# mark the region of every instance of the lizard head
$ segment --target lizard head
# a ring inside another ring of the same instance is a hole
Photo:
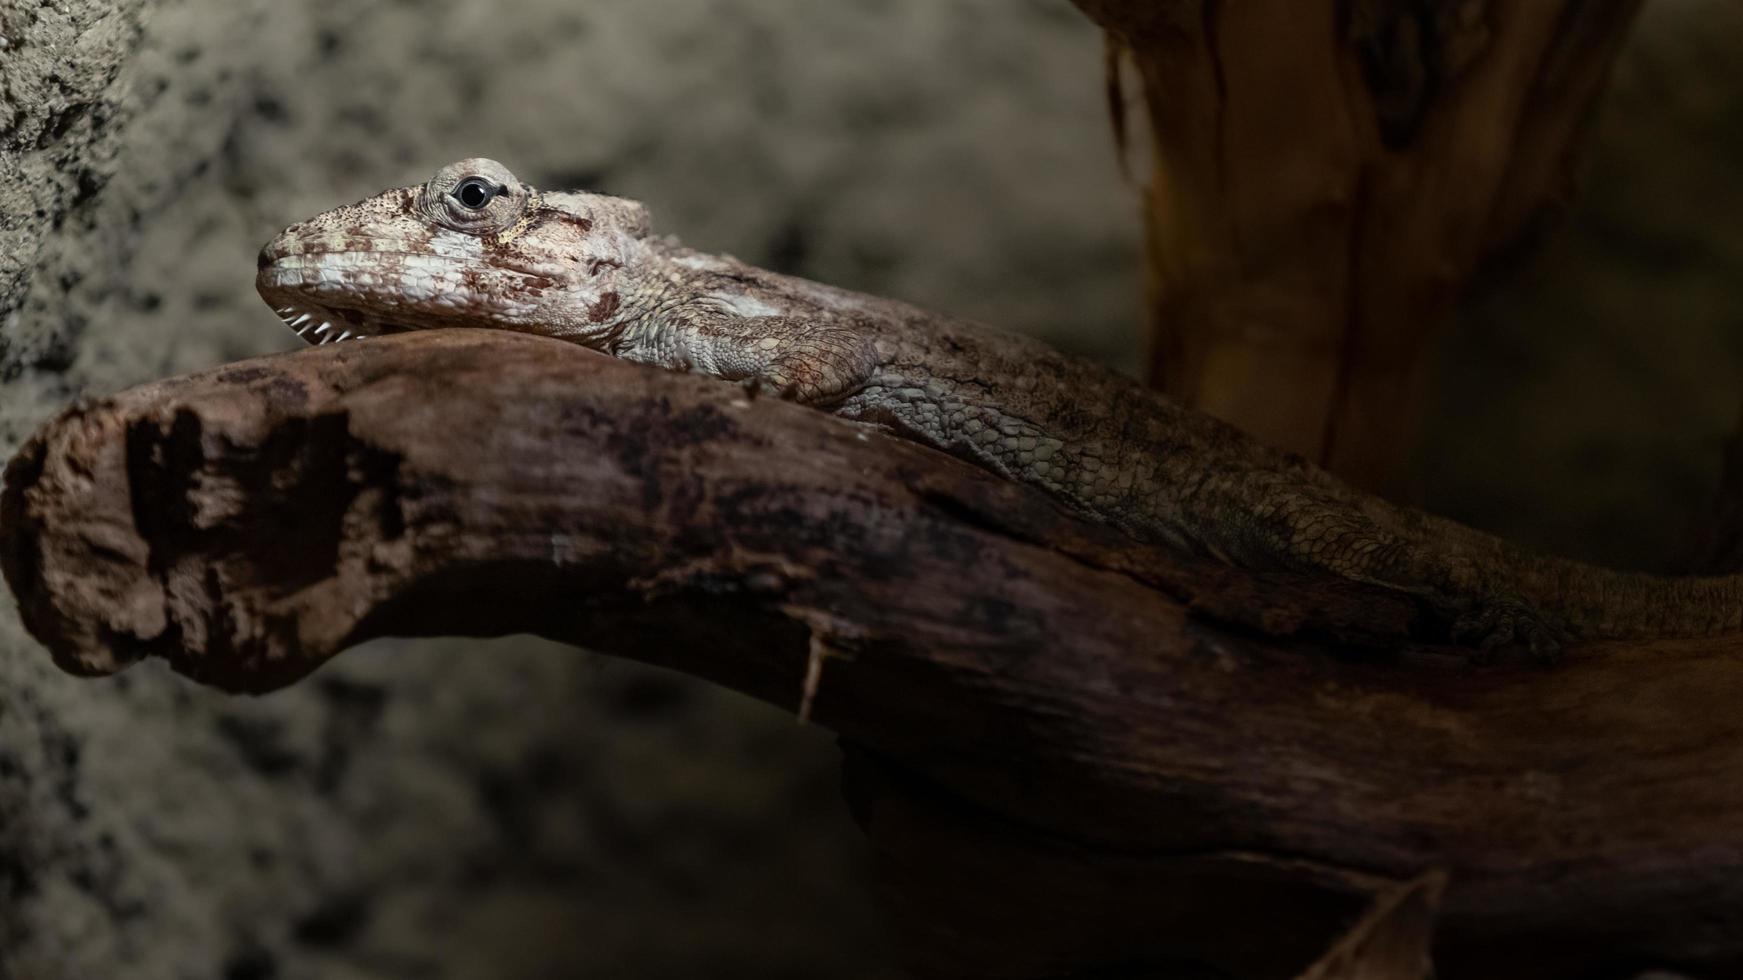
[[[268,243],[260,254],[256,286],[261,296],[298,335],[315,344],[400,331],[458,326],[490,327],[545,334],[603,348],[623,327],[634,292],[625,270],[638,256],[648,231],[647,212],[636,202],[588,193],[543,193],[521,182],[502,164],[481,157],[447,165],[421,186],[393,189],[290,226]]]

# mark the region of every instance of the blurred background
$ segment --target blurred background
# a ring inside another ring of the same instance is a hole
[[[6,453],[72,398],[298,345],[252,292],[257,248],[283,225],[476,154],[499,158],[536,186],[587,188],[645,200],[660,229],[752,262],[1029,332],[1128,372],[1140,363],[1139,191],[1119,178],[1105,111],[1099,34],[1066,0],[883,0],[827,5],[801,0],[428,0],[68,0],[53,6],[0,5],[0,449]],[[147,663],[111,681],[78,681],[58,674],[0,603],[0,978],[893,977],[869,889],[868,856],[838,799],[833,740],[774,708],[667,673],[524,638],[380,643],[344,656],[301,685],[260,700],[223,697]],[[1743,396],[1743,9],[1730,0],[1650,1],[1600,109],[1582,197],[1537,253],[1487,284],[1444,343],[1414,468],[1419,503],[1544,548],[1627,567],[1667,568],[1686,555]]]

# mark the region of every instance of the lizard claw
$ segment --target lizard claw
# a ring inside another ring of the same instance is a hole
[[[1565,634],[1538,610],[1517,597],[1492,595],[1479,598],[1473,606],[1451,611],[1451,635],[1455,642],[1472,645],[1485,652],[1510,647],[1526,648],[1534,658],[1547,662],[1556,660]]]
[[[780,400],[795,401],[800,400],[798,385],[779,377],[756,376],[744,380],[740,383],[749,399],[754,399],[768,392]]]

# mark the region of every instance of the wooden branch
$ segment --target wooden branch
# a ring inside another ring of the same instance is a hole
[[[920,975],[1038,977],[1193,961],[1242,977],[1288,976],[1305,968],[1383,885],[1437,869],[1448,874],[1437,953],[1442,977],[1574,977],[1626,955],[1726,973],[1743,967],[1743,661],[1717,641],[1569,649],[1560,664],[1474,663],[1452,651],[1411,647],[1414,606],[1384,593],[1190,563],[1068,516],[1045,497],[911,444],[719,382],[628,365],[553,340],[471,331],[436,331],[258,359],[84,403],[50,424],[8,465],[0,559],[29,628],[69,670],[100,675],[148,655],[228,690],[263,691],[291,682],[347,647],[375,636],[530,632],[685,670],[797,710],[811,677],[810,715],[850,741],[849,797],[880,851],[909,960]]]
[[[1298,980],[1433,980],[1434,972],[1431,956],[1434,917],[1445,879],[1438,873],[1432,872],[1382,895],[1354,929]]]
[[[1146,199],[1152,324],[1150,378],[1171,396],[1237,423],[1269,443],[1296,450],[1361,485],[1385,488],[1409,448],[1429,343],[1478,269],[1506,253],[1567,204],[1586,122],[1640,2],[1636,0],[1533,0],[1529,2],[1361,0],[1077,0],[1135,63],[1148,111],[1155,164]]]

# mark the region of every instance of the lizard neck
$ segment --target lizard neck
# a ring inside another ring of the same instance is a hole
[[[674,280],[665,256],[655,249],[643,246],[627,268],[627,281],[619,317],[593,346],[615,356],[633,358],[633,353],[653,342],[663,330],[672,312],[684,302],[682,284]]]
[[[621,316],[602,349],[622,358],[684,370],[701,369],[706,373],[716,373],[698,360],[711,361],[710,350],[725,339],[720,335],[730,322],[794,310],[791,301],[762,293],[744,274],[753,270],[732,258],[691,250],[668,238],[643,241],[634,260],[625,270],[628,281]]]

